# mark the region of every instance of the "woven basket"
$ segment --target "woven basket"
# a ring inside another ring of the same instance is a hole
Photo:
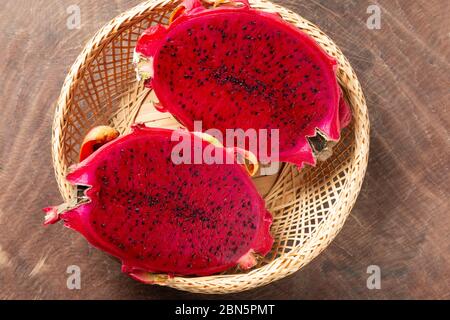
[[[242,291],[264,285],[292,274],[307,264],[326,248],[340,230],[351,210],[359,193],[368,162],[369,140],[369,122],[366,104],[360,85],[350,64],[333,42],[315,26],[295,13],[265,0],[255,0],[250,2],[253,8],[279,13],[287,21],[312,36],[325,50],[339,61],[338,79],[353,110],[353,119],[350,128],[343,131],[341,140],[334,148],[332,157],[314,168],[308,167],[299,172],[293,165],[285,165],[272,185],[264,178],[266,189],[263,193],[269,210],[275,216],[271,232],[275,240],[271,253],[249,272],[245,273],[235,269],[219,275],[203,277],[168,277],[162,274],[158,284],[197,293],[222,294]],[[80,144],[89,129],[99,124],[110,124],[123,133],[128,132],[130,125],[138,119],[152,126],[175,127],[179,126],[170,116],[152,111],[153,94],[136,82],[132,60],[134,47],[138,37],[146,28],[155,23],[167,23],[171,12],[181,1],[153,0],[141,4],[114,19],[101,29],[88,43],[72,67],[64,83],[57,105],[53,126],[52,151],[56,177],[60,191],[66,202],[76,197],[76,190],[65,179],[69,166],[77,162]]]

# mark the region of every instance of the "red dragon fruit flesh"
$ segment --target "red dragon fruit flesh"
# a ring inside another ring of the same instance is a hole
[[[256,265],[256,254],[263,256],[270,251],[273,241],[269,231],[272,220],[270,213],[265,208],[264,201],[257,192],[244,167],[239,164],[201,164],[177,163],[172,160],[178,142],[172,139],[173,130],[150,128],[137,124],[130,133],[105,144],[72,169],[66,180],[73,184],[86,187],[83,197],[74,205],[65,205],[46,209],[46,224],[51,224],[63,219],[65,226],[81,233],[92,245],[122,260],[122,271],[134,278],[146,282],[152,282],[152,273],[165,273],[171,275],[209,275],[224,271],[235,266],[245,270]],[[196,134],[185,131],[176,131],[184,139],[192,139],[192,152],[199,145],[217,155],[230,156],[230,150],[210,143]]]
[[[135,49],[135,60],[138,76],[145,80],[146,86],[154,90],[162,107],[173,115],[190,130],[194,130],[194,121],[201,120],[204,129],[215,128],[224,133],[228,129],[267,129],[269,141],[272,129],[279,129],[279,161],[290,162],[302,167],[303,163],[314,165],[317,160],[309,139],[320,135],[327,141],[339,141],[341,129],[347,125],[351,118],[350,108],[343,99],[341,90],[336,79],[337,61],[320,48],[318,44],[306,34],[283,20],[277,15],[252,9],[247,1],[237,1],[233,4],[207,9],[197,0],[188,0],[174,13],[169,26],[157,25],[151,27],[142,34]],[[258,154],[260,161],[268,161],[262,155]]]

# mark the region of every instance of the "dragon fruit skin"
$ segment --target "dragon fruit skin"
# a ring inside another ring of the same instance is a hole
[[[170,275],[211,275],[238,265],[243,269],[254,266],[255,253],[265,255],[270,251],[273,241],[269,231],[272,219],[264,204],[243,167],[237,164],[174,164],[170,156],[177,141],[171,141],[172,130],[147,128],[137,125],[130,134],[119,138],[103,146],[82,162],[74,167],[66,179],[74,185],[89,186],[85,194],[88,200],[72,208],[58,212],[58,208],[47,208],[47,223],[54,223],[61,218],[67,227],[79,232],[94,246],[122,260],[122,271],[139,280],[146,281],[151,273],[166,273]],[[197,139],[204,148],[211,145],[193,134],[183,131],[183,138]],[[227,149],[214,146],[216,152],[228,153]]]
[[[301,168],[304,162],[315,166],[316,160],[307,138],[316,136],[318,130],[330,141],[339,141],[341,129],[351,120],[351,110],[341,97],[341,91],[336,79],[337,61],[326,53],[308,36],[276,15],[251,9],[247,1],[239,1],[245,5],[241,7],[226,6],[212,9],[205,9],[198,0],[189,0],[184,3],[185,10],[167,27],[160,25],[153,26],[144,32],[138,41],[135,52],[138,74],[146,80],[146,86],[153,88],[162,106],[191,131],[195,120],[201,120],[204,129],[215,128],[223,132],[227,129],[267,129],[270,140],[270,129],[280,129],[279,160],[296,164]]]

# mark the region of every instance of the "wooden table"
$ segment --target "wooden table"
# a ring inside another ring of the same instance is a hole
[[[353,211],[342,231],[328,249],[300,272],[268,286],[244,293],[231,295],[226,298],[273,299],[370,299],[417,298],[450,299],[450,266],[449,145],[450,25],[448,21],[450,1],[434,0],[382,0],[277,0],[320,26],[342,49],[354,66],[365,91],[370,111],[372,130],[370,163],[361,194]],[[121,12],[137,4],[141,0],[39,0],[5,0],[0,13],[0,91],[0,187],[0,299],[102,299],[160,299],[211,298],[159,287],[142,285],[121,274],[118,265],[104,254],[88,245],[81,236],[58,225],[51,228],[43,228],[41,207],[61,202],[55,181],[50,155],[50,141],[54,102],[58,95],[65,75],[86,41],[106,22]],[[77,264],[82,270],[82,290],[68,290],[66,286],[66,267]],[[66,27],[67,7],[75,2],[81,7],[81,29],[70,30]],[[369,290],[366,286],[368,265],[378,265],[381,269],[381,290]],[[381,30],[370,30],[367,26],[367,7],[374,3],[381,8]]]

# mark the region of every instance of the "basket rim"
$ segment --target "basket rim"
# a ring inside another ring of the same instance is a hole
[[[164,275],[159,284],[199,293],[228,293],[242,291],[267,284],[296,272],[304,266],[295,266],[288,268],[275,268],[283,262],[295,261],[302,257],[309,263],[325,249],[341,229],[355,202],[360,191],[367,167],[368,162],[370,127],[367,107],[361,86],[353,69],[347,59],[333,41],[321,31],[318,27],[294,12],[267,0],[255,0],[250,1],[252,8],[274,11],[280,13],[284,20],[293,24],[301,30],[306,32],[316,40],[320,46],[339,60],[339,66],[337,74],[338,80],[346,95],[354,113],[356,105],[363,121],[351,120],[354,124],[355,144],[355,152],[363,155],[360,163],[349,172],[343,190],[353,190],[351,198],[342,208],[329,208],[337,210],[331,214],[343,216],[334,227],[332,235],[326,227],[335,222],[325,218],[317,227],[316,231],[309,236],[308,241],[316,239],[325,239],[325,245],[318,249],[306,253],[301,247],[297,247],[270,262],[247,273],[191,277],[176,276],[172,278]],[[55,174],[59,189],[65,201],[69,201],[68,192],[69,185],[64,179],[69,167],[67,158],[60,142],[64,140],[64,129],[67,125],[66,116],[69,112],[74,93],[77,88],[79,80],[104,47],[108,45],[127,24],[134,24],[147,18],[153,10],[164,7],[170,4],[178,4],[180,0],[150,0],[142,3],[121,14],[104,25],[87,43],[75,61],[64,81],[56,106],[52,129],[52,157]],[[222,286],[217,291],[207,287],[215,284],[222,280],[226,280],[230,283],[228,287]],[[302,28],[299,24],[306,26],[314,31],[316,36],[324,37],[324,41],[318,41],[317,37]],[[246,281],[246,288],[241,288],[236,284],[241,281]],[[261,276],[256,279],[248,280],[249,276],[257,274]],[[192,290],[186,288],[189,282]],[[336,55],[330,52],[331,49],[335,50]],[[191,284],[195,282],[198,288]],[[325,39],[327,42],[324,48]]]

